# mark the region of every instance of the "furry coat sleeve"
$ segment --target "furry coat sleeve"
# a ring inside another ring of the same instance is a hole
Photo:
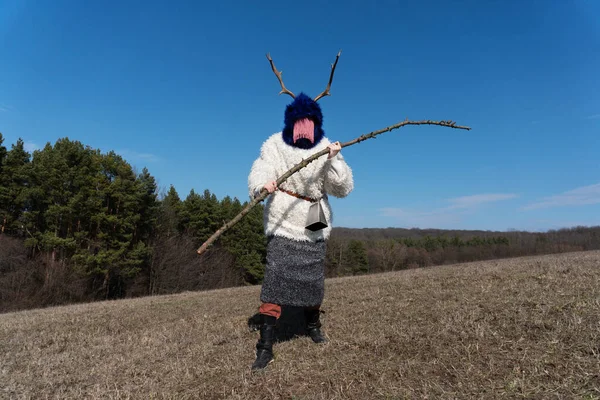
[[[330,236],[333,214],[327,196],[346,197],[353,189],[353,177],[351,171],[340,152],[334,157],[328,160],[326,156],[318,158],[294,174],[281,185],[284,189],[316,199],[321,199],[323,210],[329,226],[315,233],[305,229],[310,202],[294,197],[282,191],[276,191],[267,197],[265,204],[264,222],[266,235],[277,235],[300,241],[314,241],[326,239]],[[279,133],[268,138],[262,146],[259,157],[253,163],[248,179],[248,188],[250,196],[254,197],[268,181],[275,180],[303,160],[315,153],[326,148],[331,143],[324,137],[318,145],[309,150],[300,149],[286,144]]]
[[[329,167],[327,170],[324,182],[324,188],[325,192],[335,197],[342,198],[347,196],[353,189],[353,179],[351,170],[340,153],[339,153],[334,157],[326,162]]]
[[[265,184],[278,178],[273,162],[274,160],[270,156],[268,147],[265,142],[262,147],[258,158],[254,162],[251,168],[251,171],[248,180],[250,198],[253,198],[259,194]]]

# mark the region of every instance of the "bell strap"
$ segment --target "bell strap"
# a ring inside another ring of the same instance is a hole
[[[291,191],[289,191],[280,187],[277,188],[277,189],[287,194],[300,199],[314,203],[318,202],[320,200],[315,199],[305,196],[301,195]]]

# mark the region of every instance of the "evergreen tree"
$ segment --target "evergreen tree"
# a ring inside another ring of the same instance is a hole
[[[201,243],[209,238],[215,231],[219,229],[222,224],[222,220],[218,219],[222,214],[220,210],[220,205],[217,197],[206,188],[202,196],[201,207],[197,216],[197,222],[198,222],[196,234]]]
[[[138,225],[136,231],[136,240],[146,242],[148,242],[155,228],[157,221],[159,205],[157,198],[157,185],[154,177],[150,175],[148,169],[144,167],[141,174],[137,177],[136,183],[137,193],[139,197],[139,202],[138,211],[140,216]]]
[[[102,195],[98,193],[101,188],[99,184],[100,158],[99,152],[88,147],[84,147],[82,143],[64,138],[57,141],[54,146],[48,144],[41,150],[36,151],[28,169],[30,183],[24,192],[29,211],[23,220],[24,225],[30,233],[29,245],[51,253],[51,261],[70,259],[73,255],[91,247],[90,236],[93,229],[93,218],[102,205]]]
[[[366,248],[365,244],[359,240],[350,240],[347,250],[345,253],[345,263],[347,267],[353,275],[366,273],[369,272],[369,265]]]
[[[438,241],[434,238],[428,235],[427,235],[420,241],[420,245],[428,251],[435,251],[435,250],[438,246]]]
[[[4,232],[5,227],[4,226],[6,222],[5,218],[7,214],[7,204],[4,204],[8,198],[8,189],[5,185],[8,180],[5,176],[3,170],[7,153],[7,148],[3,145],[4,139],[2,133],[0,133],[0,235]]]
[[[91,159],[98,162],[91,164],[96,167],[96,172],[86,181],[93,186],[87,186],[89,222],[89,231],[85,238],[85,244],[81,242],[73,259],[75,265],[81,272],[94,277],[101,277],[99,291],[106,297],[118,296],[122,293],[124,280],[135,276],[149,263],[151,254],[148,242],[152,230],[151,226],[156,205],[155,191],[156,187],[154,180],[145,170],[138,178],[129,164],[112,151],[104,155],[97,154]],[[142,215],[151,221],[142,220]]]
[[[23,139],[19,138],[16,144],[13,144],[11,150],[5,153],[0,176],[0,232],[25,235],[20,223],[19,219],[23,214],[25,210],[25,200],[23,196],[23,191],[27,184],[28,179],[27,174],[27,167],[30,161],[30,154],[25,151]]]
[[[0,183],[2,180],[2,170],[5,159],[7,154],[7,150],[5,146],[2,144],[4,143],[4,139],[2,134],[0,131]]]
[[[206,189],[200,197],[192,188],[190,192],[183,203],[181,215],[184,229],[189,235],[197,239],[197,243],[201,243],[208,239],[222,224],[222,213],[220,209],[220,204],[216,196]]]
[[[236,265],[242,272],[247,283],[253,284],[262,282],[264,275],[266,256],[266,238],[264,234],[263,219],[263,215],[264,207],[259,204],[251,209],[249,213],[233,227],[221,237],[221,241],[229,252],[235,256],[235,261]],[[228,199],[224,199],[222,205],[224,209],[230,208],[226,216],[227,221],[231,219],[247,206],[247,203],[241,204],[236,197],[230,205]]]
[[[171,184],[169,190],[163,199],[159,203],[157,212],[156,229],[156,236],[163,236],[170,237],[182,232],[184,229],[182,221],[182,202],[176,190]]]
[[[180,216],[180,222],[184,233],[196,238],[202,230],[202,223],[198,217],[203,206],[201,196],[196,193],[193,188],[192,188],[182,204]]]
[[[464,243],[459,236],[456,235],[451,239],[450,244],[453,246],[459,248],[465,245],[464,244]]]

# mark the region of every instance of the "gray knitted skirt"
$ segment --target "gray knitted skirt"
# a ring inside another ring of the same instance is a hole
[[[312,242],[295,241],[284,237],[274,236],[268,238],[266,266],[260,297],[261,302],[290,306],[299,306],[306,307],[320,305],[324,297],[324,264],[326,252],[326,241]]]

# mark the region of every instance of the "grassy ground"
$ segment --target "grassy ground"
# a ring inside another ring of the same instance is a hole
[[[304,337],[275,345],[276,359],[263,373],[250,373],[258,332],[249,332],[245,323],[258,307],[259,286],[81,305],[0,315],[0,398],[139,399],[165,398],[182,399],[399,399],[403,398],[436,399],[457,398],[600,399],[600,251],[472,263],[367,276],[327,280],[324,329],[331,341],[323,347]]]

